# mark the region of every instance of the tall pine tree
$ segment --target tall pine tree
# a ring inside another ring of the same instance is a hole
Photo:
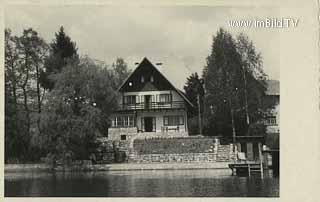
[[[254,75],[254,72],[260,71],[263,76],[262,66],[256,66],[262,62],[252,45],[250,49],[239,49],[240,45],[233,38],[231,34],[221,28],[215,36],[214,36],[210,54],[207,59],[207,64],[203,72],[203,76],[205,83],[206,94],[205,99],[205,106],[206,130],[208,135],[218,135],[229,136],[248,135],[249,124],[254,124],[258,122],[261,108],[261,99],[264,94],[265,89],[262,81],[262,77]],[[247,54],[256,55],[256,63],[242,56],[246,50]],[[250,69],[244,64],[251,63]],[[240,47],[245,47],[243,43]]]
[[[45,88],[51,90],[53,89],[54,85],[54,80],[52,77],[56,74],[61,72],[63,67],[67,65],[68,61],[73,60],[78,60],[79,56],[77,52],[76,44],[71,39],[64,31],[63,25],[62,27],[61,25],[59,32],[55,34],[55,38],[51,44],[50,43],[51,50],[50,55],[47,57],[46,62],[46,67],[45,71],[42,71],[40,75],[41,81],[41,85]]]

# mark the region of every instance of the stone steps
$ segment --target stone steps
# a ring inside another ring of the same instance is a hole
[[[216,161],[219,162],[225,162],[230,161],[230,146],[228,145],[219,145],[217,149],[217,156]]]

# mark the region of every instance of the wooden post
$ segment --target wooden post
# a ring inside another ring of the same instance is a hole
[[[250,178],[251,175],[250,164],[248,164],[248,175]]]

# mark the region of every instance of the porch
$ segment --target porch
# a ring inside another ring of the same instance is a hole
[[[175,109],[184,109],[186,108],[185,103],[184,101],[172,101],[168,102],[148,102],[130,103],[120,104],[118,110],[116,111],[128,111],[135,110],[133,111],[146,110],[156,110]]]

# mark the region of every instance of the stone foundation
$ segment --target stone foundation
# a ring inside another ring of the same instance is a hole
[[[136,127],[129,127],[127,128],[109,128],[108,131],[108,139],[111,140],[126,140],[139,139],[158,138],[165,138],[184,137],[188,137],[188,133],[184,131],[173,131],[153,132],[138,132]]]
[[[129,162],[142,163],[175,163],[179,162],[183,163],[192,162],[216,162],[217,155],[213,153],[188,153],[184,154],[142,154],[144,155],[131,154],[129,157]]]
[[[180,137],[178,138],[174,136],[170,138],[160,138],[160,136],[144,133],[144,135],[139,136],[137,135],[128,140],[111,140],[108,138],[100,138],[99,141],[101,144],[99,151],[100,157],[99,163],[129,162],[134,163],[173,163],[210,162],[230,162],[236,159],[237,151],[232,144],[221,145],[219,139],[216,139],[204,137]],[[171,145],[170,141],[174,142],[173,147],[178,149],[164,149]],[[135,144],[133,140],[137,140]],[[152,146],[153,143],[156,146]]]

